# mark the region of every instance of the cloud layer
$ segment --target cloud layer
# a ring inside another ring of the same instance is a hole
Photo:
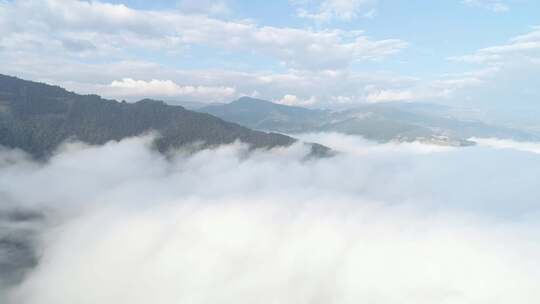
[[[128,50],[136,48],[157,51],[180,52],[187,47],[201,45],[220,48],[231,51],[254,52],[277,59],[290,67],[306,69],[329,69],[347,66],[353,61],[378,59],[398,52],[407,46],[405,42],[397,39],[373,40],[357,31],[329,30],[315,30],[281,27],[263,26],[247,21],[229,21],[202,15],[184,14],[180,11],[163,11],[139,10],[120,5],[101,2],[61,1],[18,0],[13,2],[0,3],[0,17],[5,25],[0,31],[2,35],[1,46],[6,50],[17,49],[20,53],[41,44],[44,52],[59,51],[76,57],[81,56],[96,58],[105,56],[109,58],[125,55]],[[29,19],[33,22],[23,22]]]
[[[181,86],[170,80],[160,80],[152,79],[151,81],[137,80],[129,78],[124,78],[121,80],[115,80],[106,88],[111,91],[106,95],[120,97],[125,96],[143,98],[151,96],[166,98],[174,98],[204,100],[210,102],[230,99],[235,96],[236,92],[235,88],[231,87],[190,86]]]
[[[333,134],[309,134],[301,137],[335,147],[344,152],[334,158],[305,161],[303,145],[248,154],[244,145],[235,144],[190,155],[181,153],[167,158],[149,149],[150,138],[133,138],[99,147],[72,144],[65,146],[46,164],[33,163],[14,150],[0,153],[0,182],[4,204],[48,211],[49,225],[40,236],[41,264],[9,294],[10,303],[165,303],[252,303],[354,303],[363,302],[392,303],[483,303],[534,302],[540,298],[537,286],[540,270],[536,262],[540,251],[538,235],[537,178],[540,162],[538,154],[489,148],[445,149],[416,143],[378,145],[356,137]]]

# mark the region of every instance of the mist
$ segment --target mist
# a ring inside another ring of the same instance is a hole
[[[494,146],[487,140],[475,147],[452,148],[413,143],[376,144],[359,137],[331,134],[301,134],[300,139],[321,143],[341,152],[335,156],[321,159],[306,158],[307,148],[300,143],[287,148],[252,151],[240,143],[204,150],[194,154],[181,151],[168,155],[159,154],[151,148],[152,136],[136,137],[96,147],[78,143],[65,144],[47,163],[36,163],[19,150],[0,150],[0,213],[35,215],[28,217],[0,217],[0,221],[9,237],[24,236],[24,244],[31,244],[35,260],[30,256],[25,272],[6,282],[0,299],[9,304],[116,303],[520,303],[537,303],[540,299],[540,282],[539,190],[540,154],[514,145]],[[0,250],[0,265],[16,265],[11,256]]]
[[[497,149],[511,149],[515,150],[540,154],[540,143],[536,142],[519,142],[511,140],[506,139],[488,138],[473,138],[472,140],[481,146],[485,146]]]

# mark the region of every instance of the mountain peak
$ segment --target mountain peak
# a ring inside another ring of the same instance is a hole
[[[231,102],[231,104],[242,104],[249,103],[268,104],[272,104],[277,105],[277,104],[270,101],[254,98],[247,96],[243,96],[234,101]]]
[[[167,105],[164,101],[152,99],[146,98],[141,100],[140,100],[135,103],[135,104],[140,105],[148,105],[161,106],[165,106]]]

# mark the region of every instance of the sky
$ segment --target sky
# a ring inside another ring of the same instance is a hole
[[[0,5],[0,72],[24,78],[56,84],[81,93],[97,93],[105,97],[133,101],[146,97],[175,101],[226,102],[242,96],[251,96],[291,105],[332,108],[350,107],[362,103],[397,102],[431,102],[476,109],[490,117],[533,123],[540,113],[539,94],[540,76],[540,2],[533,0],[445,0],[441,1],[339,0],[291,0],[263,1],[219,0],[141,1],[1,0]]]

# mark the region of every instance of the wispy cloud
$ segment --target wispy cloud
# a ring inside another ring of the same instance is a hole
[[[323,23],[330,22],[334,20],[347,21],[351,21],[359,17],[374,18],[376,15],[375,0],[340,0],[300,1],[291,0],[291,3],[296,6],[301,6],[297,10],[297,16],[301,18],[306,18]],[[308,6],[315,6],[315,10],[313,12],[305,7]]]
[[[472,138],[471,140],[479,144],[480,145],[497,149],[508,149],[540,154],[540,142],[521,142],[507,139],[489,138]]]
[[[180,0],[178,3],[178,9],[183,13],[188,13],[208,15],[226,15],[231,14],[232,10],[226,0]]]
[[[494,12],[499,13],[506,12],[510,10],[510,7],[504,2],[500,0],[463,0],[462,3],[466,4],[466,5],[474,7],[478,7],[490,10]]]

